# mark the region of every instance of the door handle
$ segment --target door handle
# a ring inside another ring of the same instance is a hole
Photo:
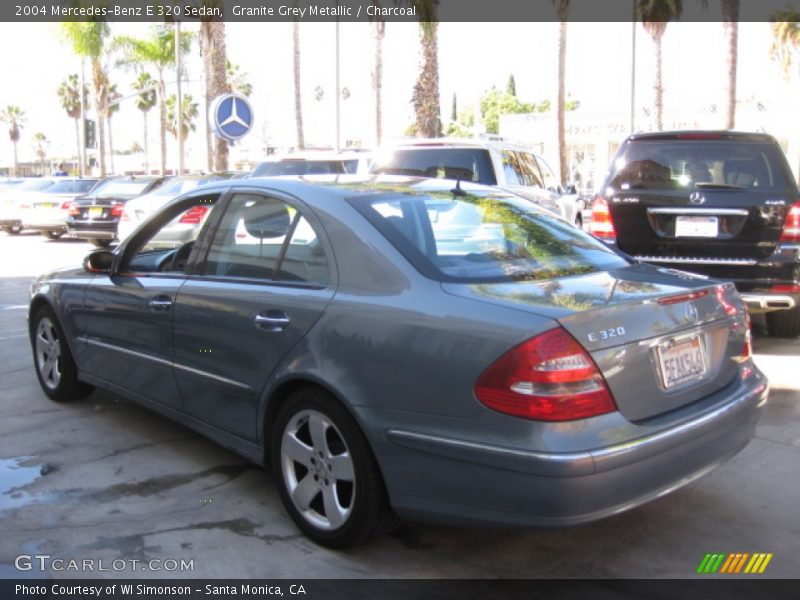
[[[149,306],[152,310],[157,311],[165,311],[170,309],[173,303],[171,298],[162,295],[151,298],[149,302]]]
[[[276,332],[285,330],[290,324],[290,318],[284,311],[278,310],[269,310],[258,314],[255,316],[254,321],[255,326],[266,331]]]

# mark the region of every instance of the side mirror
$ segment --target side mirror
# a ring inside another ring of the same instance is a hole
[[[107,250],[98,250],[92,252],[86,256],[83,262],[83,266],[86,271],[90,273],[110,273],[113,261],[114,255],[113,253]]]

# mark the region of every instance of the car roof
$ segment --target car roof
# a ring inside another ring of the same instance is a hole
[[[637,133],[632,135],[627,138],[628,141],[640,141],[683,140],[730,140],[741,141],[774,142],[776,141],[774,137],[768,134],[762,133],[727,130],[674,130],[672,131],[665,131],[641,133]]]
[[[386,146],[383,150],[422,148],[466,148],[489,149],[509,149],[537,153],[535,149],[522,143],[508,141],[501,138],[457,138],[443,137],[441,138],[419,138],[404,140]]]

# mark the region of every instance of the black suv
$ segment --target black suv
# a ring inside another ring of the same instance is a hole
[[[800,194],[781,148],[773,137],[763,134],[722,131],[682,131],[631,135],[619,149],[613,161],[600,195],[594,201],[590,230],[594,235],[639,260],[734,282],[752,312],[765,312],[770,334],[782,337],[800,336]]]

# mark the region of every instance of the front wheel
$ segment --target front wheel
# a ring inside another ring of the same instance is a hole
[[[271,437],[271,459],[273,472],[278,483],[281,500],[296,525],[309,537],[321,545],[336,548],[352,546],[370,537],[390,531],[398,522],[389,505],[385,487],[376,462],[362,432],[350,414],[329,394],[317,388],[306,388],[296,392],[289,397],[279,411]]]
[[[35,368],[38,380],[45,394],[55,401],[64,401],[81,398],[89,394],[95,388],[78,380],[78,372],[67,343],[62,329],[53,311],[48,307],[42,307],[36,313],[31,322],[31,337]]]
[[[43,230],[42,235],[48,239],[52,240],[56,240],[62,237],[63,236],[63,232],[59,231],[44,231]]]
[[[11,235],[15,235],[19,234],[23,230],[23,226],[20,222],[16,222],[10,225],[3,226],[2,230]]]
[[[769,332],[769,334],[776,337],[789,338],[800,336],[800,305],[793,308],[770,312],[766,314],[766,318]]]

